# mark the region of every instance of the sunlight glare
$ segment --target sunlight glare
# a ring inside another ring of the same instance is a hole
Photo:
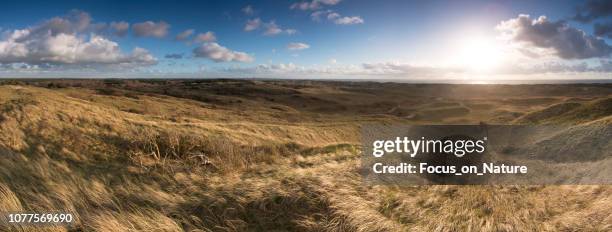
[[[468,37],[460,42],[456,59],[457,64],[469,70],[476,71],[490,71],[500,65],[501,55],[501,49],[499,45],[497,45],[495,40],[491,38],[481,37]]]

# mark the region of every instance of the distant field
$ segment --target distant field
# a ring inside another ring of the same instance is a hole
[[[575,186],[364,186],[359,174],[360,126],[369,123],[434,124],[552,124],[563,125],[612,124],[612,84],[520,85],[470,85],[319,81],[185,80],[36,80],[18,81],[4,80],[0,90],[0,211],[70,211],[78,218],[73,227],[11,227],[16,231],[378,231],[612,231],[612,187],[595,185]],[[602,157],[610,157],[612,153],[603,151]],[[612,148],[611,141],[603,145]]]

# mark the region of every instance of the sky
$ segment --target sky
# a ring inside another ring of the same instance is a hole
[[[108,1],[7,1],[0,10],[0,77],[135,78],[266,78],[335,79],[339,78],[398,79],[414,80],[431,79],[612,79],[612,1],[599,0],[583,1],[486,1],[326,0],[288,1]]]

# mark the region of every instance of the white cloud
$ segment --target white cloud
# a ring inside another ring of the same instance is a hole
[[[133,31],[136,36],[143,37],[154,37],[161,38],[166,36],[168,32],[170,25],[163,21],[157,22],[157,23],[150,21],[145,21],[147,22],[137,23],[132,26]]]
[[[205,43],[198,47],[193,50],[194,55],[195,57],[206,58],[210,59],[216,62],[233,62],[231,61],[240,62],[251,62],[255,59],[246,53],[243,52],[233,51],[214,42],[210,43]]]
[[[54,36],[61,33],[71,34],[85,32],[91,29],[92,25],[91,22],[92,20],[90,15],[86,12],[81,11],[77,10],[73,10],[68,14],[64,16],[60,17],[55,17],[50,19],[35,27],[29,29],[31,36],[39,36],[42,34],[48,34],[50,33]]]
[[[254,31],[260,28],[263,28],[263,34],[267,36],[272,36],[282,34],[292,35],[297,33],[298,31],[295,29],[290,28],[288,29],[284,29],[279,26],[275,21],[271,21],[267,23],[262,23],[262,21],[260,18],[257,18],[248,20],[247,21],[246,25],[245,23],[244,31]]]
[[[248,5],[241,9],[242,11],[245,15],[249,15],[249,16],[254,14],[255,12],[252,6],[250,5]]]
[[[246,25],[245,23],[244,31],[250,31],[257,30],[261,25],[261,20],[260,18],[257,18],[248,20],[247,21]]]
[[[39,25],[19,30],[15,30],[7,34],[6,38],[0,41],[0,63],[22,63],[30,65],[47,66],[59,66],[76,68],[86,66],[136,66],[151,65],[158,62],[146,49],[135,47],[131,53],[122,53],[119,44],[100,35],[93,34],[87,35],[82,34],[92,29],[91,18],[87,13],[79,11],[73,11],[67,16],[53,18],[44,22]]]
[[[129,23],[122,21],[118,22],[112,22],[110,23],[110,27],[112,31],[113,34],[120,37],[127,35],[129,28]]]
[[[143,64],[155,64],[157,63],[157,59],[147,50],[143,48],[137,47],[135,47],[132,51],[127,57],[127,59],[124,58],[124,60],[129,62]]]
[[[264,25],[265,28],[264,35],[276,35],[281,33],[284,31],[273,21],[270,22]]]
[[[130,24],[124,21],[120,21],[118,22],[114,21],[109,24],[105,23],[93,23],[89,22],[92,19],[88,19],[88,23],[83,25],[88,25],[81,29],[76,31],[83,33],[88,32],[93,33],[99,35],[123,37],[127,35],[129,31]],[[57,24],[60,21],[56,21]]]
[[[364,21],[361,17],[357,16],[354,16],[350,17],[342,17],[334,19],[334,23],[336,24],[343,25],[347,25],[360,24],[364,23]]]
[[[552,51],[553,54],[563,59],[584,59],[598,57],[609,57],[612,52],[612,47],[606,43],[603,39],[592,36],[579,29],[573,28],[563,21],[549,21],[544,15],[532,20],[529,15],[520,15],[517,17],[500,23],[496,28],[500,31],[511,41],[519,44],[528,46],[528,50],[532,50],[543,49]]]
[[[271,36],[278,35],[284,33],[288,35],[291,35],[297,33],[297,30],[293,29],[283,29],[273,21],[269,21],[271,22],[264,24],[264,29],[265,27],[264,34],[264,35]]]
[[[599,66],[595,68],[595,70],[601,72],[605,72],[612,73],[612,60],[600,60],[600,64]]]
[[[0,63],[0,70],[4,71],[6,70],[15,71],[19,71],[21,72],[26,71],[30,71],[41,70],[41,67],[38,65],[33,65],[25,63],[14,63],[4,64]]]
[[[577,62],[561,60],[556,61],[524,62],[515,62],[507,63],[499,67],[491,73],[486,73],[490,77],[497,75],[515,75],[520,78],[530,77],[524,75],[564,74],[577,73],[602,73],[612,71],[611,69],[606,70],[609,64],[612,64],[611,60],[601,60],[599,65],[591,66],[584,62]],[[435,78],[440,78],[445,76],[453,78],[461,76],[469,77],[475,74],[469,70],[460,68],[426,66],[422,65],[416,65],[398,62],[381,62],[377,63],[366,63],[362,64],[363,73],[375,74],[392,75],[419,76],[423,77],[427,76]]]
[[[319,10],[319,11],[312,12],[310,16],[313,21],[319,22],[324,18],[336,24],[340,25],[344,25],[363,24],[364,22],[363,18],[359,16],[344,16],[344,17],[338,13],[331,10]]]
[[[29,31],[15,31],[7,41],[0,41],[0,62],[8,62],[43,63],[68,64],[92,64],[96,63],[103,64],[136,63],[151,64],[156,62],[155,58],[147,51],[141,48],[137,48],[130,54],[122,54],[118,44],[100,36],[93,35],[87,40],[76,35],[66,34],[62,33],[55,36],[28,38]]]
[[[378,63],[362,63],[362,69],[368,73],[377,74],[404,74],[426,76],[434,76],[440,74],[451,72],[464,72],[461,70],[447,68],[443,68],[427,66],[422,66],[404,63],[398,62],[382,62]]]
[[[329,14],[333,11],[329,10],[319,10],[319,11],[312,12],[310,16],[313,21],[317,21],[317,22],[321,21],[322,16],[327,15],[325,14]]]
[[[285,29],[285,33],[289,34],[287,35],[292,35],[297,33],[298,31],[295,29]]]
[[[338,4],[341,0],[313,0],[311,1],[306,1],[293,3],[290,7],[290,9],[309,10],[315,10],[320,8],[324,5],[326,5],[330,6]]]
[[[223,72],[234,75],[244,75],[265,77],[270,75],[274,76],[278,75],[284,77],[289,77],[293,76],[306,75],[310,77],[322,77],[329,76],[348,77],[353,78],[357,76],[366,77],[370,78],[374,75],[384,75],[390,77],[401,77],[405,78],[414,77],[435,77],[437,78],[444,77],[445,74],[458,71],[448,69],[420,66],[416,66],[408,64],[395,62],[385,62],[381,63],[367,63],[359,65],[340,65],[334,64],[326,66],[302,66],[291,63],[267,64],[262,64],[250,67],[228,67],[221,70]]]
[[[207,42],[212,42],[216,40],[216,37],[214,33],[210,31],[209,31],[205,33],[199,33],[194,40],[194,42],[198,43]]]
[[[194,34],[195,30],[193,29],[188,29],[176,35],[175,40],[180,41],[184,41],[188,39],[188,37],[189,37]]]
[[[327,19],[330,20],[336,19],[341,17],[340,14],[339,14],[335,12],[332,12],[327,15]]]
[[[234,75],[267,75],[272,74],[285,75],[300,74],[310,71],[306,67],[300,66],[290,63],[284,64],[283,62],[278,64],[262,64],[254,66],[248,67],[226,67],[221,69],[220,71],[227,74]]]
[[[293,42],[295,43],[290,43],[287,45],[287,49],[292,50],[302,50],[306,49],[310,47],[310,45],[303,43],[299,43]]]

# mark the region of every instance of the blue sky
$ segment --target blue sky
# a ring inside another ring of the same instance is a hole
[[[409,79],[430,78],[610,78],[612,70],[611,53],[612,35],[611,4],[606,1],[393,1],[310,0],[306,1],[35,1],[8,1],[0,10],[0,77],[257,77],[290,78],[399,78]]]

